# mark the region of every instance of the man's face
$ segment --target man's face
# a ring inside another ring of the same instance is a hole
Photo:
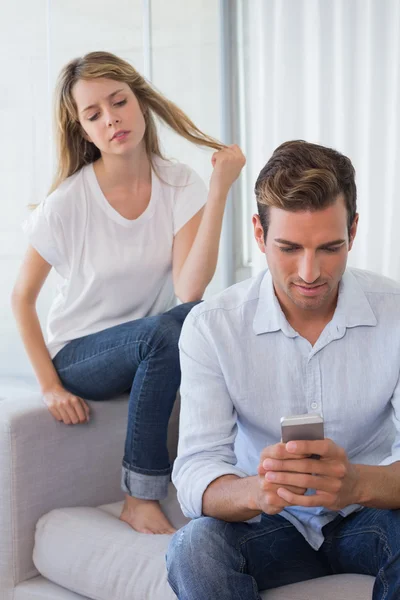
[[[352,246],[357,228],[358,214],[355,219],[349,237],[347,225],[347,211],[343,197],[339,195],[334,204],[322,210],[314,211],[289,212],[275,207],[270,208],[269,218],[270,222],[266,242],[264,242],[262,229],[258,215],[253,216],[254,233],[260,250],[266,254],[267,261],[273,280],[276,294],[282,305],[288,309],[296,307],[306,311],[329,308],[335,300],[340,280],[346,267],[348,253]]]

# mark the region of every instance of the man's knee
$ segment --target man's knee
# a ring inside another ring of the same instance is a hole
[[[388,510],[378,511],[382,513],[379,520],[379,524],[382,531],[382,537],[385,537],[387,540],[386,544],[390,546],[392,554],[399,554],[398,550],[400,549],[400,510]]]
[[[210,517],[203,517],[193,520],[187,525],[175,533],[170,543],[167,554],[167,567],[169,572],[175,568],[179,569],[186,568],[199,568],[203,560],[213,555],[215,551],[221,551],[224,544],[224,537],[223,533],[226,523]]]

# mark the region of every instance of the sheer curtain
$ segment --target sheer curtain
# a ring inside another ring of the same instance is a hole
[[[239,52],[239,84],[242,90],[241,116],[246,125],[244,142],[248,157],[247,180],[240,220],[242,225],[242,257],[238,269],[249,265],[254,273],[266,264],[249,235],[250,218],[255,209],[253,186],[259,171],[277,145],[286,140],[299,138],[333,147],[348,155],[356,168],[360,219],[358,237],[349,258],[350,265],[375,271],[400,280],[400,198],[398,181],[400,171],[400,0],[253,0],[249,2],[243,0],[236,3],[238,48]]]

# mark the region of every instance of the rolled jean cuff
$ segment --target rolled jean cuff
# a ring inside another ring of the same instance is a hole
[[[136,498],[148,500],[161,500],[167,497],[168,493],[168,488],[170,480],[170,474],[160,475],[151,475],[135,472],[123,466],[122,471],[121,486],[123,491],[127,494]]]

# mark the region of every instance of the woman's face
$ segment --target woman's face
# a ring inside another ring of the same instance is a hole
[[[81,79],[74,85],[72,93],[76,104],[79,121],[85,133],[85,137],[99,149],[101,154],[124,155],[135,150],[142,144],[145,131],[145,122],[143,114],[137,99],[129,86],[125,83],[106,78],[98,78],[89,80]]]

